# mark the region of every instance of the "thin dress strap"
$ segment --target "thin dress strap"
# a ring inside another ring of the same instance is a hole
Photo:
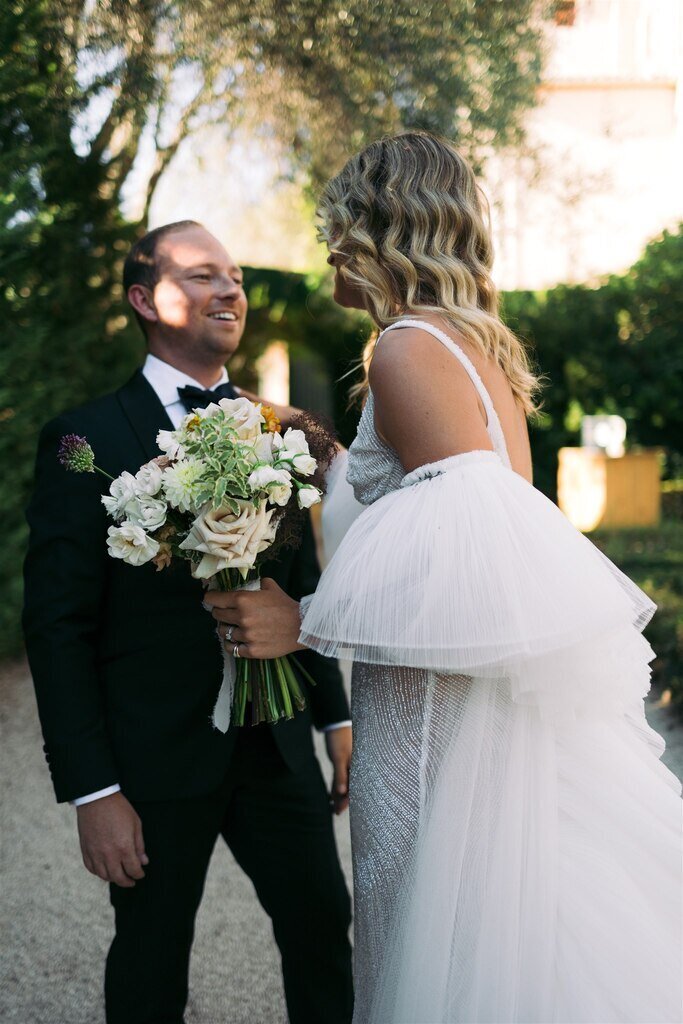
[[[416,319],[402,319],[391,324],[381,333],[380,338],[389,331],[396,328],[408,326],[416,327],[430,334],[439,340],[460,362],[468,374],[483,404],[487,418],[487,430],[494,449],[506,466],[511,467],[504,434],[496,411],[491,398],[470,358],[445,332],[428,322]]]

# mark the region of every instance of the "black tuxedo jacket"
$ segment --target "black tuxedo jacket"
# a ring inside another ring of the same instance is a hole
[[[215,789],[226,775],[236,730],[221,735],[209,722],[222,677],[222,656],[211,616],[202,607],[202,587],[183,562],[158,573],[152,563],[136,568],[108,556],[106,548],[107,517],[100,500],[107,481],[99,474],[77,474],[66,471],[57,461],[57,447],[63,434],[85,435],[95,451],[95,463],[115,477],[125,470],[135,473],[142,463],[159,454],[155,439],[159,429],[173,427],[154,391],[139,370],[120,390],[50,422],[42,432],[38,449],[35,490],[29,508],[30,542],[25,567],[24,628],[49,765],[58,801],[72,800],[118,782],[130,799],[149,800],[195,796]],[[301,661],[319,685],[308,690],[308,710],[269,728],[289,769],[299,771],[314,757],[310,724],[321,727],[350,717],[337,663],[311,652],[301,652]],[[264,567],[263,575],[271,576],[296,600],[315,589],[319,575],[311,527],[308,521],[301,548]]]

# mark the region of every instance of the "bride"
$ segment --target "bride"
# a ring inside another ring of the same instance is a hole
[[[320,212],[336,275],[336,301],[367,310],[381,332],[371,355],[365,405],[348,461],[348,478],[365,509],[347,532],[314,594],[298,605],[267,580],[261,593],[207,594],[223,636],[227,627],[241,657],[272,657],[307,646],[329,656],[353,655],[354,750],[350,787],[355,896],[356,1024],[387,1022],[571,1022],[653,1024],[681,1021],[681,928],[682,862],[680,786],[659,760],[664,743],[646,724],[643,707],[653,652],[640,633],[654,612],[654,605],[532,486],[526,417],[533,409],[534,378],[519,342],[500,321],[491,276],[491,241],[473,171],[449,144],[423,132],[382,139],[355,156],[324,190]]]

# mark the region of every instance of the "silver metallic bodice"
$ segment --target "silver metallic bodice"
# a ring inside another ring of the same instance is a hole
[[[348,455],[347,480],[353,488],[356,499],[363,505],[369,505],[390,492],[398,489],[405,474],[405,470],[394,450],[379,438],[374,425],[374,403],[372,392],[368,391],[367,399],[358,425],[356,437],[350,447]]]

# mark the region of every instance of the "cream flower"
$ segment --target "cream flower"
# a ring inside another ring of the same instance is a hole
[[[147,535],[142,528],[126,520],[120,527],[111,526],[108,531],[107,546],[111,557],[121,559],[132,566],[138,566],[150,561],[156,556],[159,550],[159,545],[157,541]]]
[[[153,532],[163,526],[166,521],[167,511],[167,505],[165,500],[152,497],[142,494],[128,504],[126,513],[129,521],[149,532]]]
[[[321,493],[318,488],[311,485],[307,485],[300,488],[297,493],[297,501],[299,509],[304,509],[309,508],[321,501]]]
[[[270,433],[258,434],[258,436],[242,445],[245,456],[251,464],[256,465],[262,463],[272,463],[274,458],[273,451],[273,440],[277,435]]]
[[[171,506],[183,512],[191,512],[196,511],[196,504],[202,487],[205,471],[205,467],[201,460],[190,457],[176,463],[163,471],[163,488],[167,500]]]
[[[152,461],[140,467],[141,468],[135,476],[136,488],[136,492],[138,496],[143,495],[153,496],[157,495],[161,487],[162,481],[162,469],[156,461]]]
[[[288,428],[282,438],[284,448],[292,452],[300,452],[309,453],[309,447],[303,430]]]
[[[180,545],[180,549],[200,552],[203,556],[200,562],[192,565],[192,573],[196,578],[207,579],[224,569],[240,569],[244,575],[254,565],[257,555],[268,548],[275,538],[276,528],[271,522],[273,511],[266,508],[267,503],[264,498],[256,507],[252,502],[239,499],[239,513],[235,514],[226,506],[216,509],[209,503],[195,520],[188,535]]]
[[[269,503],[281,506],[286,505],[291,495],[292,487],[291,474],[285,469],[276,469],[271,466],[262,466],[253,471],[247,481],[254,491],[267,490]]]
[[[115,519],[119,520],[124,517],[128,506],[137,496],[137,487],[135,477],[130,473],[125,471],[111,483],[109,496],[103,495],[101,500],[108,513]]]
[[[156,440],[157,446],[170,458],[174,460],[179,459],[183,459],[185,454],[183,446],[181,442],[182,438],[182,431],[168,430],[160,430],[157,435]]]
[[[224,414],[232,421],[238,435],[242,439],[256,438],[261,432],[261,426],[265,422],[261,412],[261,405],[252,402],[245,398],[241,397],[234,399],[221,399],[219,405]]]

